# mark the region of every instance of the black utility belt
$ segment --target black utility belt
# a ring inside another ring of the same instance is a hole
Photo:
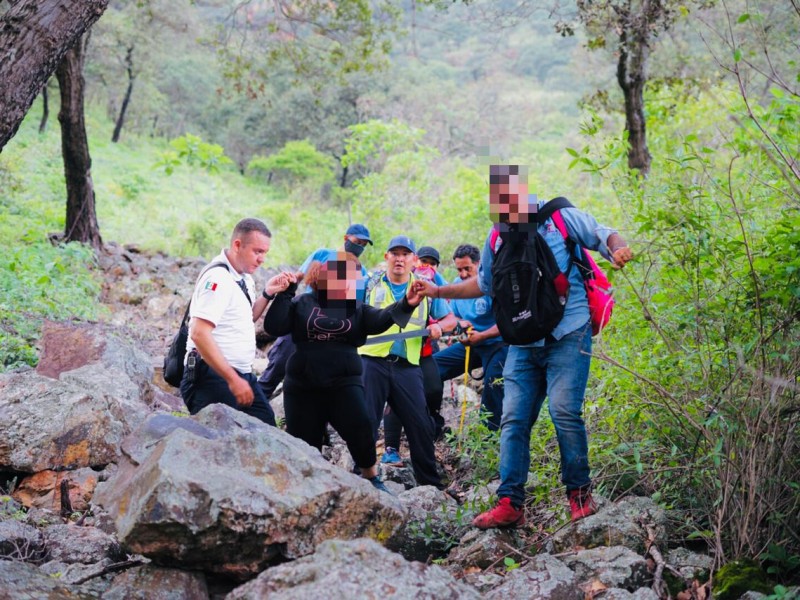
[[[402,365],[407,366],[415,366],[404,357],[398,355],[390,354],[385,357],[382,357],[382,360],[394,364]]]

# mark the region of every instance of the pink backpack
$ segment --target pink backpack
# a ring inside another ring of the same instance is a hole
[[[613,289],[604,272],[600,268],[586,249],[581,247],[581,257],[577,256],[574,251],[574,242],[571,246],[565,223],[558,209],[552,215],[553,222],[559,230],[573,253],[573,260],[583,276],[588,302],[593,335],[597,335],[609,322],[615,301],[613,297]]]

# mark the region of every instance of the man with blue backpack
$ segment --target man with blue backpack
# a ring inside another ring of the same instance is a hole
[[[490,170],[490,213],[494,224],[482,251],[479,277],[441,287],[424,282],[416,283],[422,294],[443,298],[470,298],[489,293],[493,298],[496,321],[503,337],[510,345],[503,373],[505,390],[500,443],[500,486],[497,491],[498,504],[475,518],[472,523],[480,529],[524,526],[525,486],[530,465],[529,437],[545,398],[549,398],[549,410],[556,432],[561,459],[562,480],[567,490],[571,519],[575,521],[595,513],[597,509],[592,497],[587,436],[582,413],[592,348],[592,322],[584,277],[580,268],[574,268],[575,249],[597,250],[617,268],[622,268],[633,257],[624,239],[614,230],[599,224],[592,215],[562,203],[549,206],[528,193],[526,168],[514,165],[491,165]],[[563,221],[566,237],[561,232],[555,220]],[[561,218],[552,218],[557,209]]]

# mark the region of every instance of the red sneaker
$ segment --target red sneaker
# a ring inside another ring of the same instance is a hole
[[[568,496],[570,505],[571,519],[573,522],[594,514],[597,512],[597,506],[592,497],[591,492],[587,490],[576,489],[568,492]]]
[[[519,527],[525,524],[524,510],[521,508],[514,508],[510,499],[506,497],[500,499],[497,505],[493,508],[480,514],[473,519],[472,524],[476,527],[482,529],[486,529],[498,527]]]

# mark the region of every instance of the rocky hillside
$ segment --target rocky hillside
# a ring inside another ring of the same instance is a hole
[[[557,517],[538,507],[529,507],[528,525],[520,529],[479,531],[469,525],[473,516],[490,504],[493,486],[474,488],[466,484],[470,467],[443,441],[437,450],[452,484],[449,493],[416,485],[408,465],[384,469],[392,495],[380,492],[354,474],[348,452],[335,434],[323,455],[288,434],[222,405],[213,405],[192,418],[154,368],[183,311],[201,263],[146,255],[133,248],[113,247],[99,260],[107,278],[105,298],[111,312],[107,323],[49,323],[44,326],[42,356],[37,369],[0,375],[0,474],[8,495],[0,496],[0,599],[33,598],[348,598],[609,598],[614,599],[707,598],[712,557],[670,544],[670,515],[648,498],[601,499],[601,511],[577,523],[555,528]],[[450,424],[457,421],[456,405],[447,402]],[[738,598],[744,589],[716,596]],[[472,391],[471,413],[478,400]]]

